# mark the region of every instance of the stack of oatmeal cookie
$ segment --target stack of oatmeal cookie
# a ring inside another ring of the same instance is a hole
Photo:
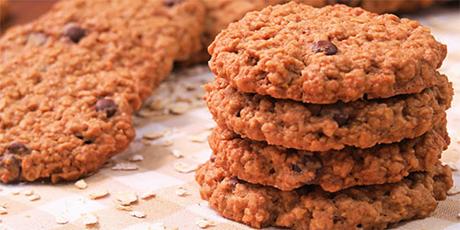
[[[211,56],[210,67],[218,79],[206,86],[208,107],[218,125],[209,139],[213,154],[210,160],[198,169],[196,178],[201,187],[201,195],[223,216],[255,227],[276,226],[298,229],[379,229],[401,220],[426,217],[436,209],[437,200],[445,199],[446,191],[452,186],[451,171],[441,165],[439,158],[449,143],[446,127],[446,109],[450,107],[453,91],[447,77],[437,71],[446,55],[446,47],[435,40],[429,30],[415,21],[399,18],[393,15],[377,15],[361,9],[337,5],[318,9],[294,3],[290,3],[250,13],[220,33],[209,49]]]

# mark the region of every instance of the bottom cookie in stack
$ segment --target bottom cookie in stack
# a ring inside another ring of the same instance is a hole
[[[426,217],[437,208],[437,200],[445,200],[447,191],[452,185],[451,173],[448,168],[438,163],[432,172],[412,173],[400,182],[378,185],[358,186],[332,193],[322,190],[319,186],[311,185],[306,185],[292,191],[282,191],[272,187],[253,184],[238,179],[211,160],[199,168],[196,175],[196,179],[201,187],[200,193],[203,198],[209,201],[210,206],[225,217],[257,228],[269,226],[274,226],[298,229],[353,229],[357,228],[372,229],[381,229],[401,220]]]

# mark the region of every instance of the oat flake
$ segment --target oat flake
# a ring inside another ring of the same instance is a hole
[[[144,139],[151,140],[155,140],[160,138],[166,135],[167,131],[165,130],[161,130],[163,131],[158,131],[154,132],[146,133],[141,137]]]
[[[76,181],[74,185],[78,188],[81,189],[86,189],[88,186],[86,182],[84,181],[86,180],[81,179],[77,181],[77,183]]]
[[[89,196],[90,199],[94,200],[98,199],[103,198],[109,195],[109,193],[107,189],[99,189],[101,190],[97,190],[90,193]]]
[[[137,162],[145,160],[144,159],[143,155],[137,154],[134,155],[129,158],[129,161],[133,162]]]
[[[182,187],[180,187],[175,191],[176,195],[183,197],[187,195],[188,195],[188,193],[186,189]]]
[[[174,164],[174,166],[175,170],[181,173],[190,173],[196,170],[197,166],[188,165],[188,164],[182,162],[178,162]]]
[[[148,200],[152,198],[155,198],[156,197],[156,193],[152,191],[150,191],[143,193],[140,197],[144,200]]]
[[[119,204],[118,203],[116,207],[118,210],[127,211],[131,211],[133,210],[131,206],[124,206]]]
[[[121,193],[117,193],[115,197],[117,202],[122,205],[125,206],[127,206],[133,203],[137,202],[138,198],[136,194],[132,192],[119,192]]]
[[[215,226],[215,223],[212,221],[210,221],[206,219],[201,219],[196,222],[196,223],[199,227],[203,229],[213,226]]]
[[[95,225],[98,224],[98,217],[96,215],[89,213],[87,213],[83,215],[82,218],[83,223],[87,226]]]
[[[30,196],[34,194],[34,191],[32,190],[26,190],[24,193],[25,196]]]
[[[131,211],[129,214],[134,217],[139,218],[145,218],[146,216],[147,215],[143,212],[139,211]]]
[[[56,215],[55,220],[57,224],[63,224],[61,225],[66,224],[69,222],[69,221],[67,217],[63,216],[57,216]]]
[[[453,187],[446,193],[450,196],[455,195],[457,194],[460,194],[460,187],[456,186]]]
[[[126,163],[116,163],[116,165],[111,168],[112,170],[125,171],[130,171],[137,170],[138,168],[138,166],[136,164],[132,163],[124,162]]]
[[[208,133],[202,133],[204,134],[194,135],[190,136],[190,141],[198,143],[203,143],[207,141],[208,137]]]
[[[7,207],[1,206],[0,207],[0,215],[4,215],[8,213],[7,209],[5,208]]]
[[[189,103],[183,102],[177,102],[168,106],[170,112],[173,114],[177,115],[184,114],[190,107]]]
[[[40,195],[36,194],[33,194],[28,197],[29,201],[36,201],[40,199],[41,199]]]
[[[182,158],[183,156],[182,152],[176,149],[172,149],[174,150],[171,150],[171,154],[175,157],[178,158]]]

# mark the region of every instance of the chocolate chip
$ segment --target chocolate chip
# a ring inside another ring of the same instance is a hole
[[[275,169],[271,168],[269,171],[269,174],[274,174],[276,172]]]
[[[314,190],[312,186],[306,185],[304,186],[299,188],[295,190],[298,195],[307,195],[313,191]]]
[[[165,6],[170,7],[171,7],[182,2],[182,0],[163,0]]]
[[[70,23],[66,25],[64,31],[64,35],[68,37],[72,42],[77,43],[86,35],[86,31],[75,23]]]
[[[298,173],[302,172],[302,170],[299,166],[295,164],[291,164],[291,169],[296,172]]]
[[[18,142],[12,142],[7,148],[7,152],[13,154],[26,154],[30,152],[30,151],[25,144]]]
[[[0,178],[0,180],[4,183],[8,183],[18,181],[20,177],[21,173],[21,159],[17,156],[16,155],[7,153],[7,154],[0,156],[0,171],[6,171]]]
[[[312,51],[316,53],[321,52],[325,53],[327,55],[333,55],[337,53],[337,48],[332,42],[325,40],[321,40],[312,44],[312,48],[311,46]]]
[[[229,183],[233,186],[236,186],[238,183],[239,182],[237,178],[235,177],[233,177],[229,179]]]
[[[83,141],[84,144],[91,144],[95,141],[89,138],[84,137],[81,133],[78,133],[74,135],[76,136],[76,137]]]
[[[339,114],[335,114],[334,113],[333,118],[339,125],[340,126],[346,125],[348,123],[349,115],[347,114],[341,113],[337,113]]]
[[[118,108],[116,104],[113,100],[104,98],[103,99],[99,99],[96,103],[96,111],[99,112],[105,112],[107,117],[111,117],[117,112]]]

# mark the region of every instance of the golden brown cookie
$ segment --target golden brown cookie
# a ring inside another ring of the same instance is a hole
[[[200,48],[199,40],[204,12],[204,8],[199,0],[168,1],[161,0],[143,1],[139,0],[101,1],[71,0],[58,2],[50,11],[35,22],[9,30],[0,40],[0,151],[0,180],[5,183],[20,181],[50,180],[54,182],[73,180],[96,171],[113,155],[124,150],[135,136],[131,116],[153,89],[171,71],[173,60],[184,59]]]
[[[349,147],[339,151],[311,152],[285,148],[243,138],[224,128],[215,128],[209,139],[210,146],[213,151],[212,161],[224,169],[230,175],[251,183],[271,186],[284,191],[290,191],[298,188],[306,184],[317,184],[325,191],[334,192],[354,186],[381,184],[398,182],[412,172],[431,171],[439,161],[442,151],[448,147],[449,140],[445,126],[446,122],[444,117],[443,127],[431,131],[418,138],[404,140],[398,143],[378,145],[367,149],[361,149]]]
[[[260,11],[249,13],[242,19],[221,32],[209,48],[212,58],[209,64],[216,77],[225,79],[240,92],[256,93],[282,99],[290,99],[307,103],[328,104],[340,101],[347,102],[363,99],[386,98],[402,94],[418,93],[436,84],[438,76],[435,71],[441,64],[446,55],[446,46],[436,41],[428,28],[421,26],[418,22],[407,19],[401,19],[394,15],[379,15],[365,11],[359,8],[352,8],[342,5],[327,6],[322,8],[316,8],[292,2],[287,4],[268,7]]]
[[[440,122],[445,115],[444,111],[450,107],[453,93],[453,89],[446,76],[440,75],[436,77],[439,81],[435,86],[426,89],[420,93],[376,100],[361,100],[348,103],[339,103],[324,105],[306,104],[290,100],[274,99],[270,97],[247,93],[241,93],[232,87],[223,79],[218,79],[206,86],[207,91],[206,100],[210,111],[218,124],[253,140],[266,141],[270,144],[311,151],[327,151],[333,149],[338,150],[348,146],[363,148],[368,148],[381,143],[391,143],[399,141],[405,138],[414,138],[423,134]]]
[[[354,187],[334,193],[326,192],[315,186],[306,186],[290,192],[284,192],[270,187],[251,184],[231,177],[226,171],[212,163],[208,162],[198,169],[196,178],[201,187],[200,191],[202,198],[208,200],[210,206],[223,216],[229,219],[241,222],[255,228],[274,226],[293,229],[384,229],[390,224],[399,222],[403,220],[427,217],[436,209],[437,201],[445,199],[447,191],[452,185],[451,173],[449,168],[438,165],[434,173],[413,173],[400,182],[380,185]]]

